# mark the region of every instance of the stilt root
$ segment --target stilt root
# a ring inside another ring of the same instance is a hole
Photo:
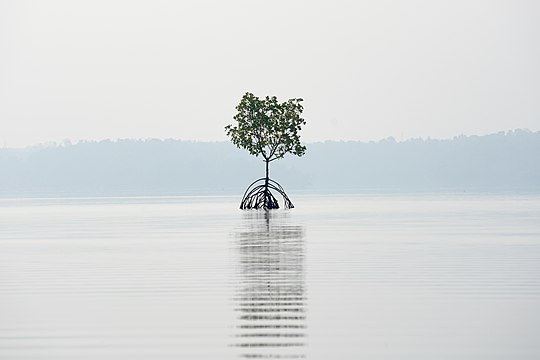
[[[284,207],[288,209],[294,208],[294,206],[288,197],[281,185],[272,179],[268,179],[268,187],[265,186],[266,178],[260,178],[252,183],[245,192],[239,208],[243,210],[248,209],[279,209],[279,203],[270,190],[273,190],[277,192],[283,197],[284,203]]]

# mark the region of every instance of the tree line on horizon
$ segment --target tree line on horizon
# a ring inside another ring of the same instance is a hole
[[[375,142],[331,141],[307,144],[308,152],[300,159],[296,157],[284,158],[273,166],[274,178],[293,192],[416,191],[434,191],[439,190],[462,191],[539,189],[540,182],[540,132],[516,130],[481,136],[459,136],[447,140],[425,139],[410,139],[401,143],[392,138]],[[243,193],[246,180],[260,175],[261,160],[250,156],[227,142],[200,142],[173,140],[135,140],[120,140],[88,141],[22,149],[0,149],[0,196],[142,195],[227,194]]]

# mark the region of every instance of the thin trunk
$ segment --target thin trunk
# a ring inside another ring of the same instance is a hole
[[[265,195],[265,201],[267,209],[272,207],[271,199],[268,187],[269,183],[269,162],[267,158],[265,161],[266,168],[265,185],[265,191],[264,189]]]

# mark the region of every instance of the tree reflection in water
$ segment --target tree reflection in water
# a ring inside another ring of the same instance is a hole
[[[236,234],[235,243],[239,257],[239,278],[235,301],[237,317],[234,347],[239,348],[239,356],[243,358],[304,358],[303,349],[305,343],[306,313],[306,295],[304,281],[304,227],[288,223],[287,211],[247,211],[244,216],[244,229]]]

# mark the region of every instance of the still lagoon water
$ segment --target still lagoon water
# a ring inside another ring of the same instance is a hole
[[[313,196],[293,197],[296,209],[269,211],[239,211],[237,197],[76,198],[62,199],[0,199],[0,359],[235,359],[239,358],[386,359],[540,359],[540,195],[447,194],[395,195]]]

